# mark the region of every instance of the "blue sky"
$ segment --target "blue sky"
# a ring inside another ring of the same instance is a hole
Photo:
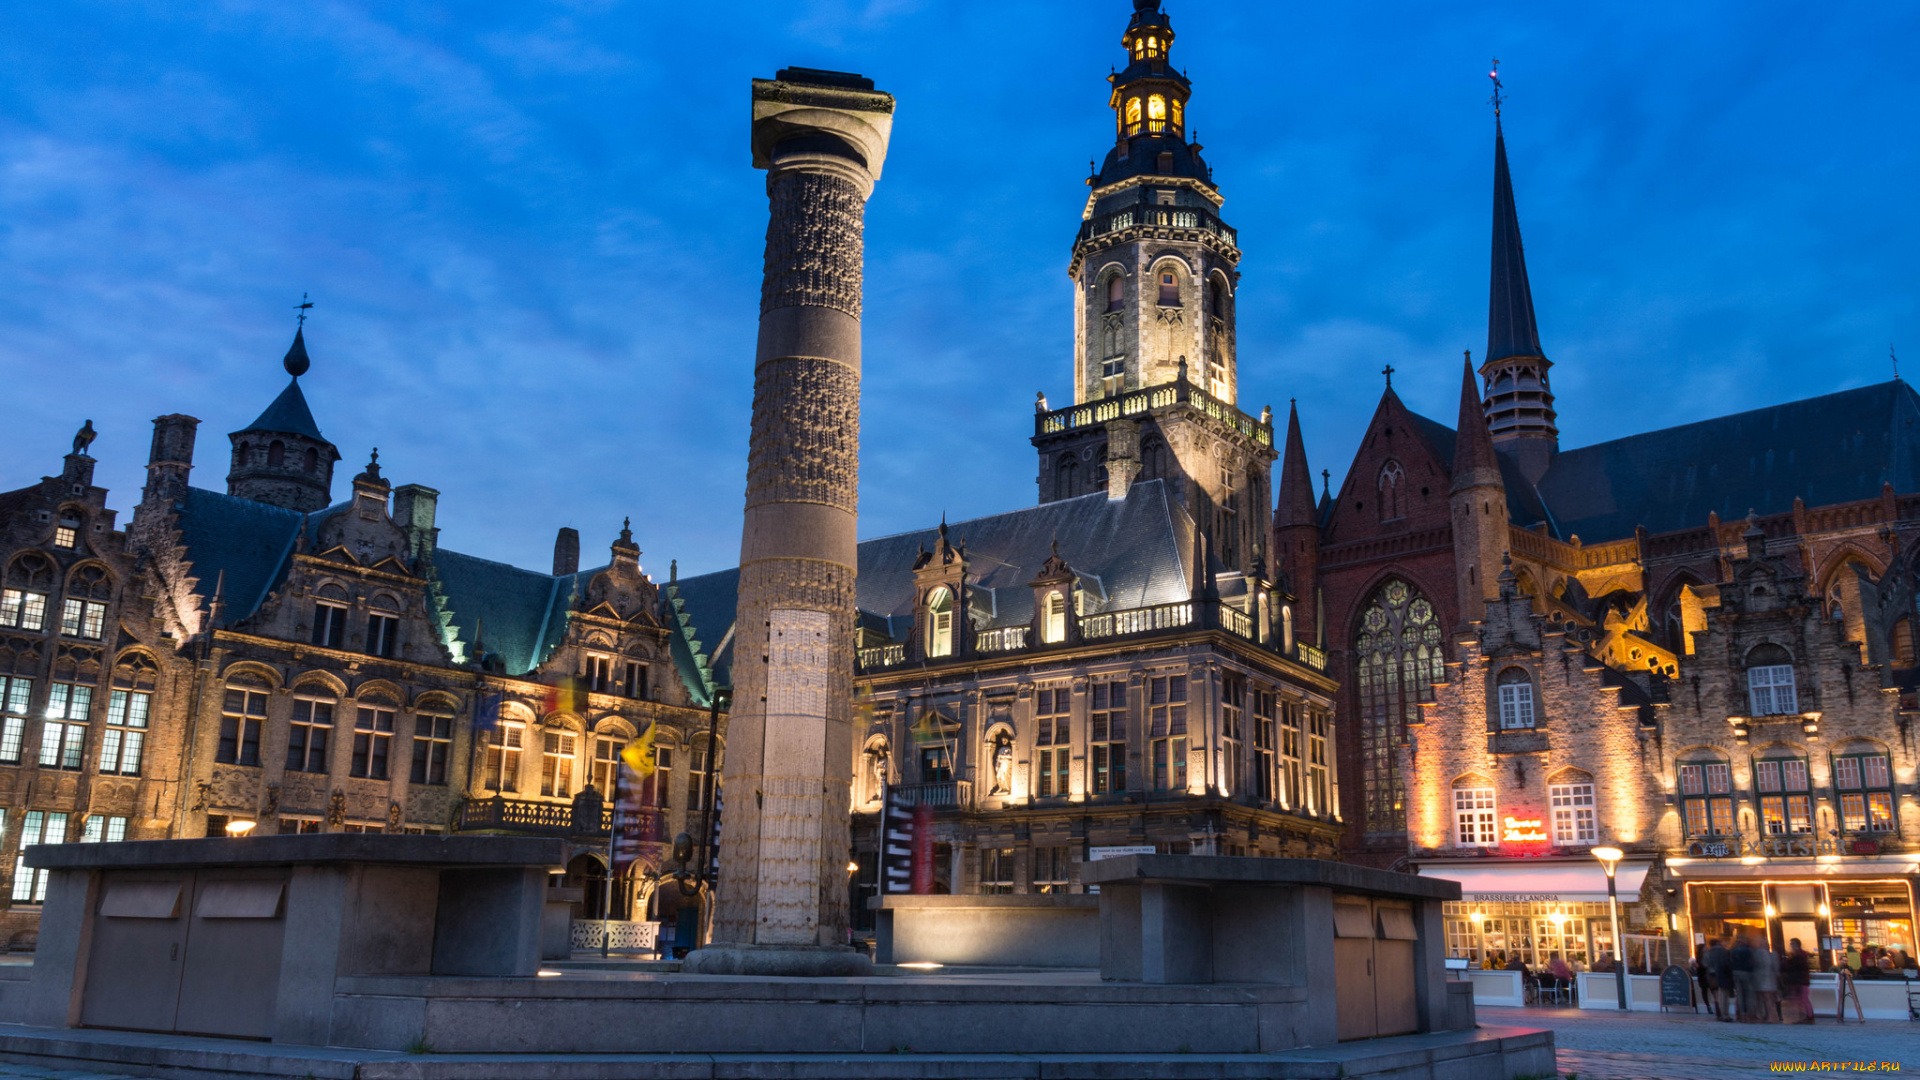
[[[1065,263],[1086,192],[1081,179],[1111,137],[1104,78],[1131,7],[1127,0],[1018,4],[860,0],[670,4],[73,3],[0,9],[0,383],[12,405],[0,430],[0,490],[52,473],[80,421],[95,420],[100,478],[123,510],[138,498],[152,416],[183,411],[202,418],[197,483],[222,487],[228,433],[249,421],[279,392],[295,302],[311,293],[309,401],[344,456],[336,496],[377,444],[388,478],[440,488],[442,542],[478,555],[544,567],[557,526],[579,527],[590,561],[630,514],[649,571],[719,569],[737,555],[765,202],[747,153],[747,80],[790,64],[863,71],[900,99],[887,170],[868,208],[862,535],[879,535],[1032,503],[1031,399],[1069,394],[1071,323]],[[1340,474],[1378,397],[1384,364],[1412,408],[1452,422],[1461,349],[1484,347],[1491,169],[1487,59],[1502,58],[1509,147],[1541,326],[1568,446],[1885,379],[1889,343],[1905,343],[1920,374],[1914,197],[1920,162],[1920,5],[1753,2],[1577,5],[1169,2],[1179,63],[1196,84],[1188,123],[1206,146],[1244,249],[1239,338],[1243,409],[1300,399],[1313,469]]]

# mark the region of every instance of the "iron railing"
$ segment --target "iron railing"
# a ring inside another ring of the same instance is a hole
[[[889,792],[895,794],[907,804],[913,806],[950,807],[964,808],[971,805],[971,782],[951,781],[897,785],[889,787]]]

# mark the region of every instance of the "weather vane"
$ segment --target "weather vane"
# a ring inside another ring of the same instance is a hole
[[[1898,363],[1897,354],[1895,351],[1894,345],[1890,343],[1889,350],[1889,354],[1893,369],[1893,377],[1895,381],[1899,381]]]
[[[303,328],[305,318],[307,317],[307,311],[315,306],[308,298],[308,294],[303,291],[302,302],[295,307],[299,312],[297,328]]]
[[[1489,77],[1492,82],[1493,94],[1490,100],[1495,109],[1496,117],[1499,118],[1503,97],[1503,85],[1500,80],[1498,70],[1499,60],[1495,58],[1491,61],[1492,69],[1489,73]]]

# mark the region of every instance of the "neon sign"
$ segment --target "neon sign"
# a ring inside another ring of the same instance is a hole
[[[1519,818],[1508,816],[1504,818],[1503,842],[1514,843],[1544,842],[1549,839],[1543,829],[1543,820],[1536,818]]]

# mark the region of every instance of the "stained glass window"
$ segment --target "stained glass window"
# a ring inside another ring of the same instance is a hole
[[[1416,719],[1420,701],[1432,700],[1433,684],[1443,677],[1440,632],[1431,603],[1405,582],[1393,579],[1382,586],[1366,609],[1354,649],[1360,710],[1360,743],[1363,813],[1367,833],[1404,832],[1405,789],[1396,758],[1398,745],[1404,741],[1407,724]]]

